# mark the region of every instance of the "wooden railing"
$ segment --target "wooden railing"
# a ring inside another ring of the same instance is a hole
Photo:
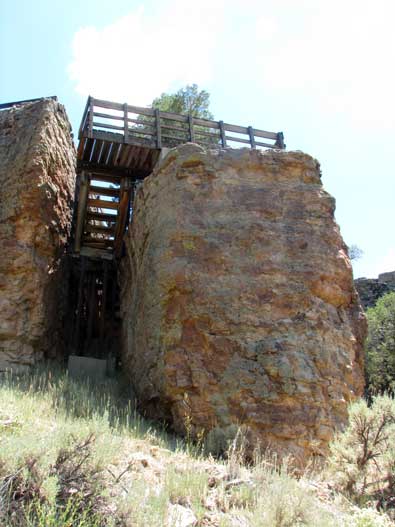
[[[259,147],[281,149],[285,148],[284,140],[282,132],[275,133],[256,129],[250,126],[246,127],[228,124],[224,122],[197,118],[192,116],[166,112],[155,109],[116,103],[89,97],[87,103],[79,131],[79,140],[83,137],[106,139],[119,142],[140,144],[155,148],[172,147],[184,142],[193,142],[207,146],[218,147],[247,145],[252,148]],[[267,142],[262,139],[272,141]]]

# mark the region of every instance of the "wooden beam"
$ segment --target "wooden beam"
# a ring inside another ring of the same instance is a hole
[[[80,175],[79,190],[78,202],[77,217],[77,221],[75,231],[74,247],[74,251],[78,253],[81,247],[81,238],[85,221],[85,216],[87,207],[87,203],[89,190],[89,178],[84,170]]]
[[[107,222],[116,222],[117,216],[116,214],[108,214],[96,212],[93,212],[88,210],[86,214],[86,218],[88,221],[91,220]]]
[[[118,210],[119,203],[118,202],[106,201],[98,199],[90,199],[89,197],[88,202],[88,207],[93,207],[103,209],[109,209]]]
[[[118,188],[100,187],[98,186],[90,185],[89,189],[89,193],[91,193],[112,197],[118,197],[119,199],[120,189]]]
[[[124,178],[121,185],[121,191],[119,209],[118,216],[118,220],[116,225],[114,247],[115,257],[120,257],[122,252],[123,238],[128,217],[128,213],[131,194],[132,186],[132,182],[128,178]]]

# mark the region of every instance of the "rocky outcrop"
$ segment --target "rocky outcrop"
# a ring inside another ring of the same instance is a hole
[[[377,279],[359,278],[355,280],[355,286],[359,294],[362,305],[366,309],[374,306],[379,298],[390,292],[395,292],[395,271],[393,272],[388,272],[380,274]]]
[[[62,105],[52,99],[43,99],[37,102],[20,105],[0,112],[0,247],[1,251],[0,266],[0,371],[10,367],[25,367],[46,355],[53,356],[61,343],[59,335],[62,313],[61,305],[64,271],[62,258],[69,233],[71,216],[71,202],[74,190],[75,172],[75,154],[72,142],[70,125]]]
[[[149,416],[169,421],[177,432],[206,433],[212,442],[231,435],[237,426],[244,424],[252,444],[270,445],[302,457],[324,452],[333,432],[346,422],[348,402],[363,391],[363,341],[365,334],[365,321],[353,284],[351,264],[334,218],[335,201],[322,188],[318,163],[308,155],[297,152],[222,149],[207,151],[196,145],[187,144],[171,151],[156,170],[142,184],[135,199],[133,220],[126,239],[127,253],[122,265],[123,361],[141,406]]]

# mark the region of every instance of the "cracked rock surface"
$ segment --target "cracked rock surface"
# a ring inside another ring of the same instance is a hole
[[[0,347],[0,371],[10,367],[22,369],[45,356],[55,356],[60,345],[61,321],[63,313],[62,303],[65,271],[63,257],[71,223],[71,203],[74,191],[75,175],[75,152],[72,142],[70,125],[62,105],[52,99],[43,99],[37,102],[20,105],[0,112]]]
[[[217,446],[233,435],[238,426],[243,425],[251,445],[270,446],[304,459],[311,454],[324,454],[335,430],[346,422],[348,403],[363,391],[363,344],[366,322],[354,287],[350,261],[334,217],[335,201],[322,187],[318,161],[301,152],[238,150],[206,150],[197,145],[187,144],[172,150],[140,187],[135,200],[133,220],[126,238],[127,253],[122,263],[121,284],[121,301],[123,324],[123,361],[141,407],[149,416],[167,421],[180,433],[205,434]]]

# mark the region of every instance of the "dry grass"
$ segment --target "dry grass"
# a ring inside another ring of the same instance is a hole
[[[119,391],[119,385],[114,381],[98,386],[72,381],[63,373],[46,370],[22,377],[2,376],[0,383],[0,524],[6,527],[48,527],[66,525],[81,527],[148,527],[176,526],[257,527],[326,526],[385,527],[392,525],[388,517],[369,508],[357,508],[340,492],[335,492],[323,475],[316,474],[295,478],[285,464],[278,465],[274,459],[260,458],[250,467],[243,462],[243,439],[239,434],[227,448],[227,458],[215,460],[190,444],[166,433],[165,429],[145,420],[135,412],[133,403]],[[221,450],[226,446],[222,437]]]

